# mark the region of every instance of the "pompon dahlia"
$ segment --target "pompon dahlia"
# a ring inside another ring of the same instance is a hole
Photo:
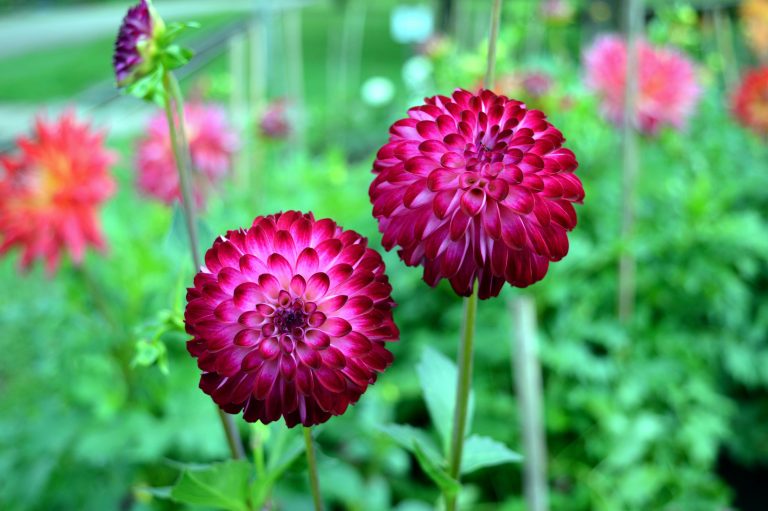
[[[165,29],[164,23],[155,11],[150,0],[141,0],[138,4],[130,8],[124,17],[117,36],[113,56],[113,62],[117,83],[119,87],[127,86],[151,72],[154,66],[154,61],[158,54],[157,41]]]
[[[198,206],[203,206],[207,190],[220,181],[231,169],[233,156],[239,145],[238,137],[229,124],[223,109],[213,104],[189,103],[184,107],[186,132],[191,155],[193,192]],[[162,112],[158,112],[148,123],[145,136],[139,140],[137,150],[138,186],[141,191],[166,203],[170,204],[181,197],[177,168],[172,149],[172,144],[166,119]]]
[[[23,137],[18,140],[18,154],[0,156],[0,254],[4,254],[14,246],[22,247],[21,268],[27,268],[35,259],[43,259],[49,274],[54,272],[64,251],[68,251],[76,264],[82,261],[86,247],[90,245],[98,249],[105,249],[98,216],[100,207],[114,192],[115,184],[108,170],[117,158],[104,147],[104,133],[92,131],[87,123],[78,123],[71,111],[52,123],[38,118],[32,137]]]
[[[732,103],[733,112],[742,124],[760,134],[768,134],[768,68],[750,69],[745,75],[733,96]]]
[[[688,118],[694,111],[701,93],[697,80],[694,64],[681,53],[674,49],[650,46],[646,41],[638,40],[638,73],[639,85],[636,110],[638,128],[645,133],[654,135],[662,125],[670,125],[678,129],[684,127]],[[617,124],[622,121],[624,112],[627,56],[627,47],[624,39],[614,34],[598,37],[584,55],[587,85],[599,95],[603,112],[608,120]]]
[[[268,423],[284,417],[289,428],[299,423],[308,426],[324,422],[332,416],[344,413],[392,362],[392,355],[385,347],[385,342],[397,340],[399,333],[392,317],[393,302],[384,263],[376,251],[367,247],[367,240],[352,230],[345,231],[330,219],[315,220],[312,214],[290,211],[255,219],[250,229],[233,231],[216,240],[205,256],[205,265],[194,279],[194,287],[188,289],[185,319],[187,332],[194,337],[186,345],[203,372],[199,386],[223,409],[231,414],[243,411],[246,421]]]
[[[408,110],[408,117],[393,124],[389,141],[379,152],[373,166],[376,176],[370,188],[370,196],[386,250],[400,245],[399,255],[408,266],[424,265],[424,280],[432,287],[445,277],[459,295],[471,295],[475,279],[479,281],[479,298],[484,299],[498,295],[505,281],[523,288],[544,278],[550,261],[560,260],[568,251],[567,232],[576,225],[576,215],[572,202],[581,202],[584,195],[581,183],[574,173],[578,165],[573,152],[561,146],[565,139],[540,111],[527,109],[523,103],[482,89],[477,96],[458,88],[451,97],[437,96],[426,99],[426,104]]]

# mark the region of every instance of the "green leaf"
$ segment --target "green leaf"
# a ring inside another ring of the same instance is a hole
[[[442,440],[443,450],[447,454],[451,439],[458,371],[455,364],[446,357],[434,349],[425,347],[421,360],[417,365],[417,371],[425,401],[433,424],[438,431]],[[470,392],[468,407],[466,433],[470,433],[474,406],[474,394]]]
[[[399,445],[410,452],[414,452],[414,447],[416,444],[420,445],[425,455],[427,456],[436,464],[442,463],[442,458],[435,444],[426,431],[408,425],[392,424],[380,426],[380,430],[389,436]]]
[[[461,466],[461,473],[465,475],[481,468],[503,464],[520,462],[523,459],[521,455],[511,450],[504,444],[488,437],[473,435],[466,439],[464,444],[462,461]]]
[[[413,447],[413,451],[421,467],[424,471],[435,483],[441,490],[445,494],[451,496],[455,495],[460,491],[461,487],[460,483],[453,478],[441,467],[434,463],[421,447],[418,442],[414,442]]]
[[[185,468],[179,480],[171,491],[171,498],[177,502],[192,505],[206,506],[235,511],[249,511],[248,481],[251,471],[250,464],[243,460],[231,460],[226,462],[212,464],[202,468]]]

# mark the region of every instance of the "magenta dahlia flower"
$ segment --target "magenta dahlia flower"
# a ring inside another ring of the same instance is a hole
[[[197,204],[202,207],[208,190],[222,179],[231,169],[233,156],[239,145],[237,133],[229,126],[224,109],[212,104],[190,103],[184,107],[186,132],[191,154],[193,191]],[[138,186],[141,191],[168,204],[181,198],[178,175],[166,118],[162,112],[158,112],[148,123],[145,136],[139,140],[137,152]]]
[[[113,64],[118,85],[120,87],[128,85],[152,71],[154,60],[158,53],[157,40],[165,30],[165,26],[161,18],[157,16],[150,0],[141,0],[138,4],[130,8],[124,17],[117,36],[113,57]]]
[[[638,40],[638,75],[639,83],[636,110],[636,124],[643,133],[654,134],[663,125],[669,125],[678,129],[684,127],[688,118],[693,114],[702,90],[697,82],[695,66],[686,56],[674,49],[653,46],[643,40]],[[624,113],[627,55],[626,41],[619,36],[607,35],[598,38],[584,56],[587,85],[598,94],[602,102],[601,107],[607,119],[616,124],[621,123]]]
[[[399,333],[392,317],[393,299],[381,256],[367,245],[367,240],[354,231],[344,230],[330,219],[315,220],[313,215],[290,211],[255,219],[251,229],[232,231],[216,240],[205,256],[205,265],[195,277],[193,287],[188,289],[185,319],[187,332],[194,337],[186,345],[203,372],[199,386],[225,411],[236,414],[242,410],[246,421],[268,423],[284,417],[289,428],[299,423],[309,426],[324,422],[332,416],[343,414],[393,361],[385,342],[397,340]]]
[[[433,286],[446,277],[459,295],[471,295],[475,281],[479,281],[479,299],[497,296],[504,283],[525,287],[543,278],[550,262],[560,260],[568,251],[567,233],[576,225],[576,214],[572,203],[582,201],[584,194],[580,180],[573,174],[578,164],[572,151],[563,147],[564,138],[539,110],[528,110],[524,104],[487,90],[474,94],[458,88],[451,97],[437,96],[425,100],[427,104],[409,109],[408,118],[393,123],[389,142],[380,149],[373,167],[376,176],[370,188],[370,196],[386,250],[400,245],[400,258],[409,266],[424,265],[424,281]]]

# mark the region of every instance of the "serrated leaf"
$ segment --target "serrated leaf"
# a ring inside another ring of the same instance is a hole
[[[514,463],[519,462],[523,459],[520,454],[513,451],[502,443],[488,437],[473,435],[466,439],[464,444],[461,468],[461,474],[468,474],[478,469],[508,463]]]
[[[447,453],[450,445],[455,405],[456,389],[458,373],[456,365],[441,353],[426,346],[420,361],[417,365],[417,371],[424,398],[433,424],[439,433],[442,441],[443,452]],[[474,410],[474,393],[470,392],[467,416],[466,434],[469,434]]]
[[[414,452],[414,445],[419,444],[422,448],[423,452],[436,464],[442,463],[442,458],[437,448],[427,432],[423,430],[407,425],[394,424],[381,425],[379,429],[393,439],[399,445],[410,452]]]
[[[442,468],[433,462],[430,458],[424,451],[417,441],[413,445],[413,451],[421,467],[424,471],[442,491],[446,495],[451,496],[456,495],[461,489],[460,483],[453,478]]]
[[[184,469],[179,480],[171,491],[171,498],[177,502],[192,505],[207,506],[234,511],[249,511],[249,503],[248,481],[251,470],[250,465],[247,461],[239,460],[231,460],[226,462],[210,464],[204,468]]]

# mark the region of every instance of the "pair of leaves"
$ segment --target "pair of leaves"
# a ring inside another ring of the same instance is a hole
[[[424,397],[432,422],[439,434],[442,448],[438,448],[432,437],[427,431],[407,425],[391,424],[382,426],[381,430],[389,436],[400,446],[414,454],[422,469],[446,495],[456,495],[460,489],[460,483],[449,474],[447,470],[455,405],[455,395],[458,372],[455,364],[440,353],[430,348],[426,348],[418,365],[417,370]],[[460,473],[467,474],[482,468],[519,461],[523,458],[503,444],[488,437],[473,435],[465,438]],[[466,432],[471,432],[471,421],[474,410],[474,394],[470,393]]]
[[[126,92],[133,96],[162,105],[166,94],[163,85],[163,78],[165,73],[181,67],[188,63],[194,55],[193,51],[174,43],[175,39],[185,30],[191,28],[198,28],[200,24],[193,22],[187,23],[170,23],[156,42],[158,48],[156,56],[151,59],[152,65],[151,71],[138,78],[126,87]]]
[[[205,465],[184,465],[180,476],[174,487],[153,489],[150,493],[159,498],[166,498],[184,504],[196,506],[203,506],[231,511],[249,511],[262,508],[275,483],[304,450],[304,444],[296,430],[289,430],[281,424],[263,426],[259,424],[254,427],[254,434],[259,436],[259,442],[268,446],[266,452],[268,459],[263,473],[257,475],[253,464],[245,460],[233,460]]]

